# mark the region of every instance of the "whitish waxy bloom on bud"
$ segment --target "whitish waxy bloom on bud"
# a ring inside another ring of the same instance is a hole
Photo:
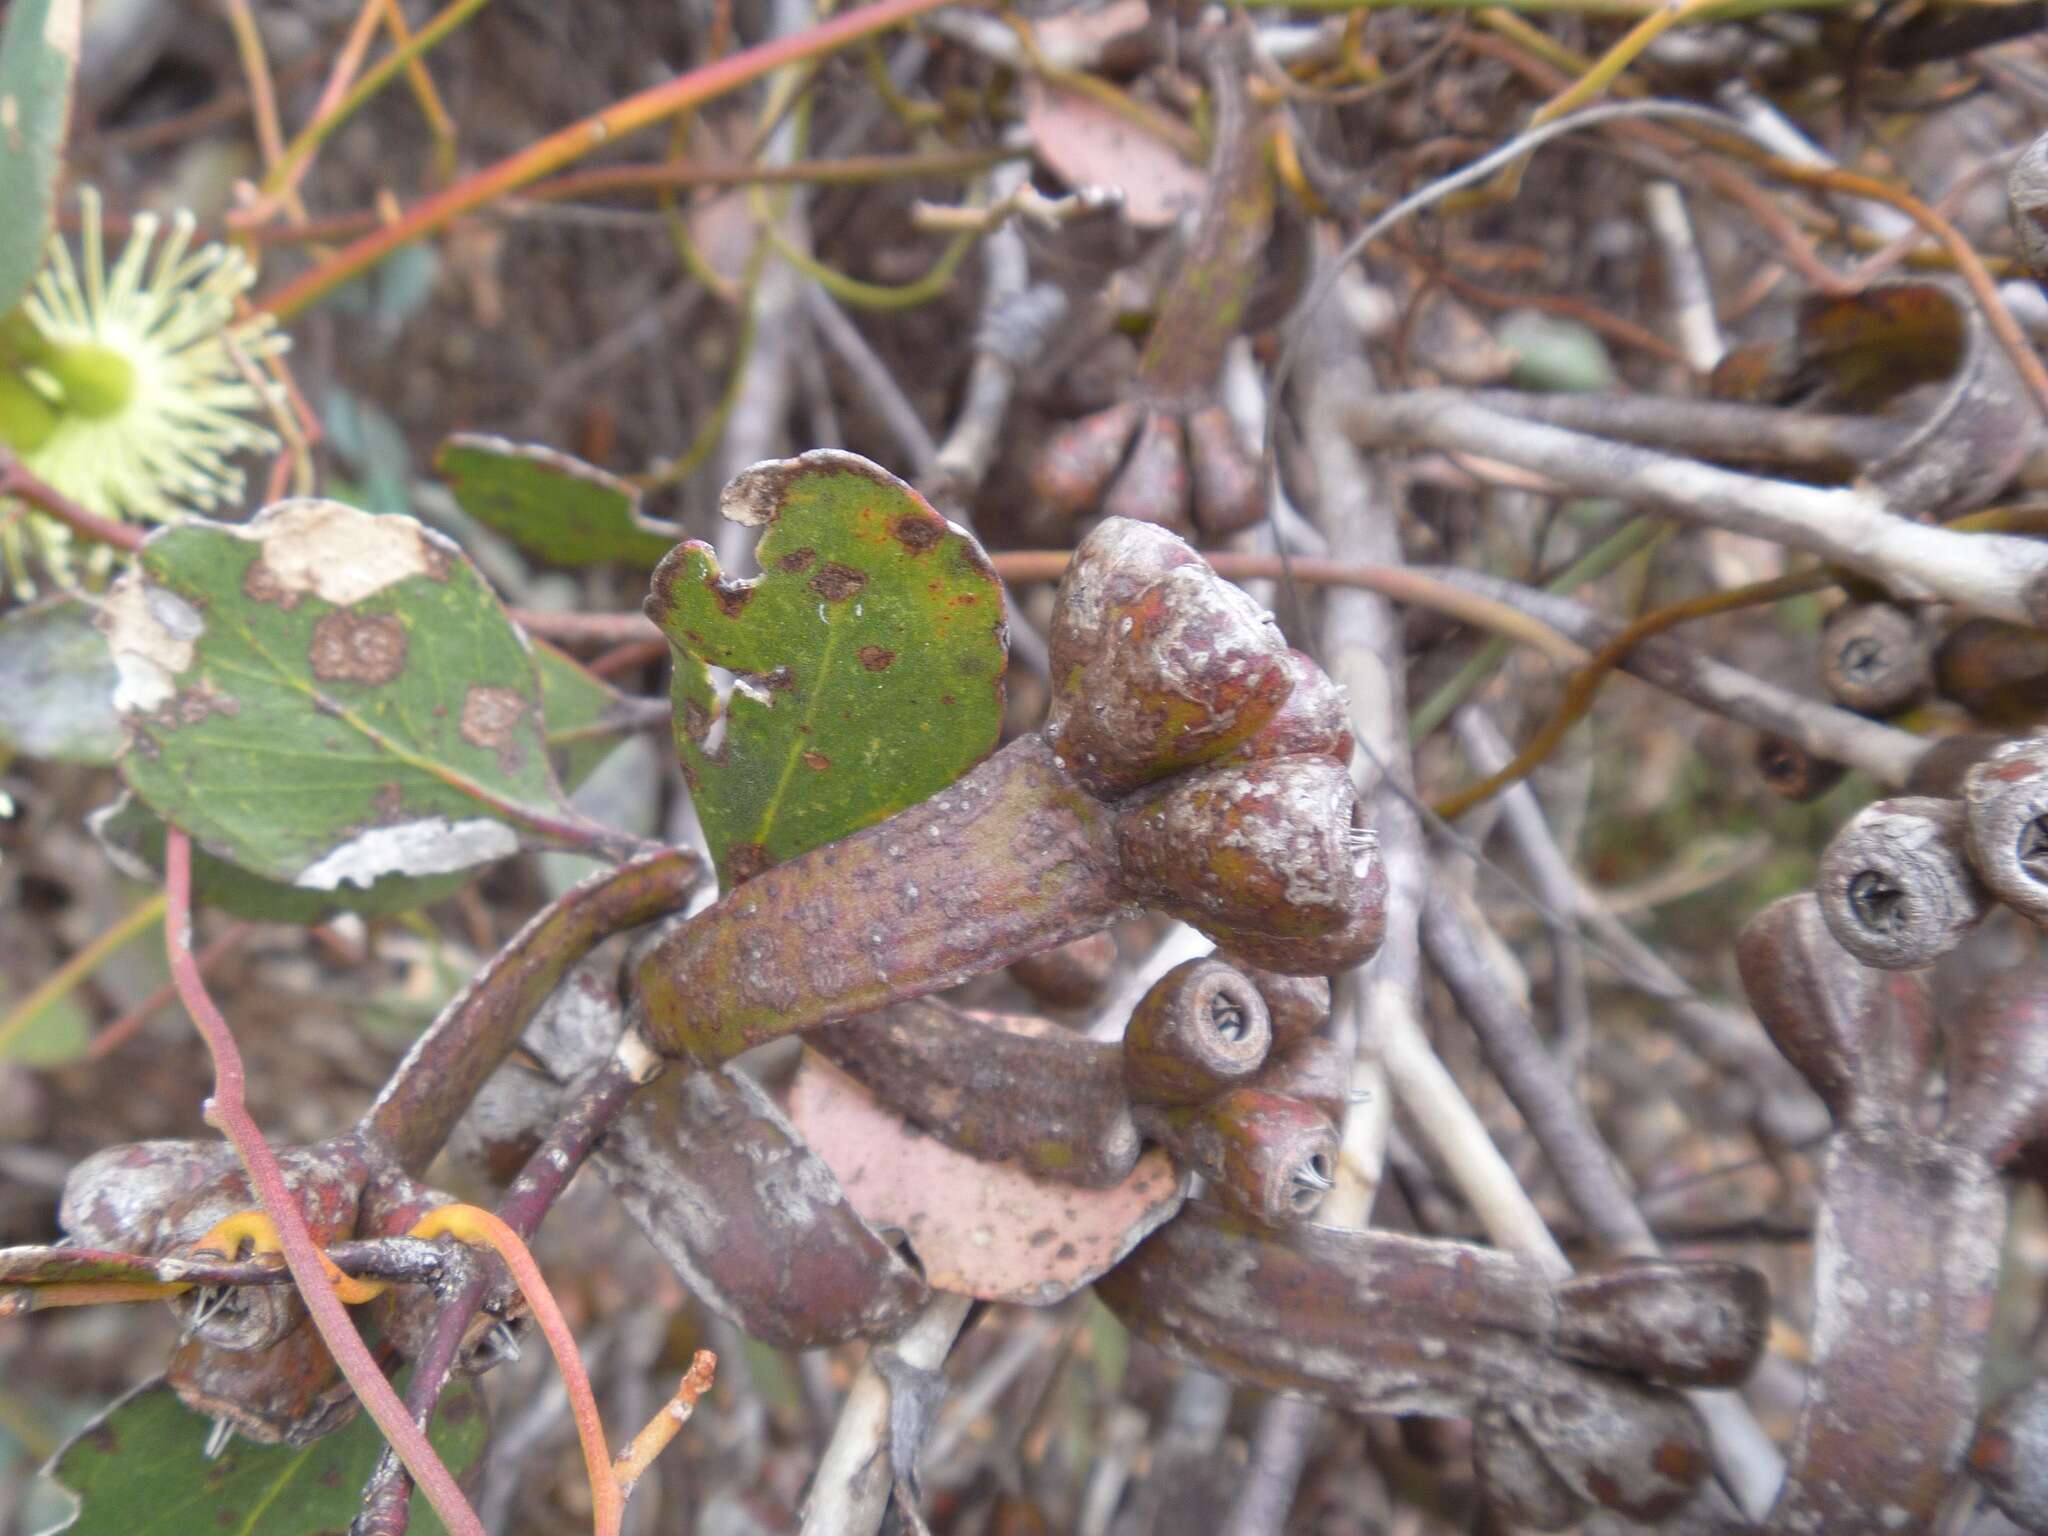
[[[89,187],[80,193],[81,229],[76,260],[61,236],[53,236],[44,267],[17,315],[0,321],[0,440],[30,471],[87,509],[113,519],[161,521],[240,500],[244,479],[233,459],[246,451],[276,451],[279,440],[254,419],[267,409],[252,372],[237,364],[236,352],[253,364],[282,351],[288,342],[269,316],[236,317],[236,302],[255,282],[255,265],[241,250],[212,243],[193,249],[194,219],[182,210],[167,222],[150,212],[136,216],[128,242],[110,269],[106,261],[99,195]],[[17,588],[25,583],[25,534],[51,569],[68,575],[67,531],[45,517],[0,504],[0,548]]]

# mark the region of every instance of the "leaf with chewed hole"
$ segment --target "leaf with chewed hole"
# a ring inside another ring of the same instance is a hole
[[[943,789],[995,747],[1001,723],[1006,631],[1001,586],[974,537],[934,512],[909,486],[864,459],[843,452],[820,451],[754,466],[734,479],[720,500],[726,518],[763,529],[756,556],[764,575],[743,581],[723,574],[713,548],[695,540],[677,547],[656,569],[646,611],[668,637],[674,657],[673,699],[678,749],[724,887],[882,819]],[[734,674],[730,696],[719,700],[713,667]]]
[[[134,569],[103,600],[99,621],[117,666],[115,701],[129,736],[120,772],[141,801],[215,855],[254,874],[318,892],[372,884],[384,875],[448,875],[511,854],[525,839],[543,844],[578,842],[547,755],[540,688],[531,651],[476,570],[456,546],[406,516],[370,514],[332,501],[302,499],[276,503],[242,526],[189,519],[151,535]]]
[[[435,456],[435,468],[465,512],[508,538],[526,552],[551,564],[575,567],[615,561],[646,568],[658,562],[682,536],[673,526],[643,516],[639,491],[630,483],[560,451],[479,434],[458,434],[445,441]]]
[[[193,1532],[229,1532],[244,1536],[343,1536],[359,1512],[361,1491],[383,1447],[382,1437],[367,1416],[357,1415],[348,1425],[305,1446],[261,1445],[234,1437],[216,1457],[205,1452],[213,1421],[185,1406],[168,1386],[153,1382],[128,1395],[75,1436],[52,1460],[44,1474],[76,1500],[76,1514],[57,1529],[73,1536],[181,1536]],[[444,1463],[460,1478],[478,1461],[489,1435],[481,1392],[471,1379],[457,1375],[443,1394],[428,1435]],[[421,1534],[445,1530],[423,1500],[414,1500],[410,1529]]]

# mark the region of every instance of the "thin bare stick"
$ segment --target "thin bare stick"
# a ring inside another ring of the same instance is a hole
[[[1757,1099],[1756,1115],[1761,1127],[1779,1144],[1795,1144],[1825,1133],[1829,1125],[1824,1107],[1775,1048],[1756,1021],[1703,999],[1673,968],[1615,917],[1573,870],[1526,782],[1504,790],[1500,800],[1508,830],[1536,889],[1549,909],[1545,923],[1553,923],[1553,914],[1570,914],[1599,942],[1595,948],[1632,986],[1671,1006],[1661,1015],[1679,1038],[1710,1066],[1747,1082]],[[1459,715],[1458,735],[1475,769],[1493,773],[1510,759],[1510,747],[1490,718],[1475,705]]]
[[[1348,425],[1356,442],[1370,449],[1425,446],[1442,451],[1479,453],[1543,474],[1576,491],[1652,506],[1687,523],[1745,533],[1814,554],[1876,580],[1903,598],[1923,600],[1941,598],[1992,616],[2030,625],[2048,616],[2048,545],[2008,535],[1962,533],[1909,521],[1890,513],[1881,500],[1859,489],[1819,487],[1738,473],[1592,435],[1564,430],[1490,411],[1456,390],[1424,390],[1378,398],[1370,411],[1355,411]]]
[[[1669,636],[1655,636],[1634,646],[1620,664],[1623,670],[1690,703],[1765,732],[1787,737],[1813,754],[1855,768],[1890,786],[1903,786],[1929,744],[1921,737],[1790,691],[1721,662]],[[1566,598],[1461,568],[1435,568],[1429,573],[1447,583],[1469,588],[1525,610],[1591,647],[1604,646],[1623,627]]]
[[[968,1297],[939,1292],[894,1343],[874,1345],[846,1397],[832,1436],[817,1469],[802,1515],[801,1536],[872,1536],[882,1521],[895,1482],[890,1461],[890,1417],[892,1389],[873,1356],[886,1350],[910,1368],[932,1373],[940,1368],[973,1302]]]
[[[1720,360],[1726,348],[1714,309],[1711,283],[1693,230],[1682,189],[1673,181],[1652,182],[1644,191],[1646,219],[1664,258],[1667,293],[1672,312],[1672,321],[1688,364],[1699,373],[1709,372]]]
[[[614,1463],[614,1474],[623,1497],[629,1495],[640,1477],[693,1416],[696,1405],[713,1383],[718,1358],[709,1350],[698,1350],[675,1392]]]
[[[1628,1192],[1606,1146],[1545,1049],[1526,1014],[1514,1004],[1487,965],[1479,938],[1480,919],[1439,883],[1425,905],[1422,928],[1425,953],[1480,1039],[1483,1053],[1536,1138],[1567,1197],[1597,1242],[1619,1253],[1645,1257],[1660,1252],[1657,1240]],[[1768,1509],[1783,1478],[1783,1460],[1739,1396],[1729,1392],[1696,1391],[1688,1393],[1710,1428],[1721,1470],[1742,1508],[1756,1518]]]
[[[851,319],[822,287],[814,282],[805,285],[801,297],[812,326],[854,376],[869,405],[880,414],[911,465],[913,477],[921,478],[930,473],[939,452],[930,432],[882,359],[874,352]]]
[[[1578,904],[1578,885],[1562,849],[1556,843],[1542,809],[1525,779],[1508,787],[1502,794],[1503,819],[1542,905],[1541,913],[1552,953],[1552,993],[1555,1001],[1558,1054],[1567,1080],[1576,1078],[1590,1043],[1592,1024],[1586,978],[1584,947],[1573,914]],[[1452,724],[1457,738],[1478,771],[1490,777],[1503,770],[1510,757],[1506,745],[1480,705],[1460,709]]]
[[[191,947],[191,843],[184,831],[172,826],[166,834],[166,945],[173,981],[214,1062],[216,1084],[204,1110],[206,1120],[226,1136],[243,1164],[262,1209],[275,1226],[284,1256],[318,1333],[357,1396],[447,1528],[458,1536],[484,1536],[482,1525],[455,1480],[376,1363],[326,1276],[322,1255],[285,1180],[280,1163],[246,1109],[244,1067],[231,1031],[207,992]]]

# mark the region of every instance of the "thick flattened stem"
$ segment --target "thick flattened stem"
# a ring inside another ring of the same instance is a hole
[[[1772,1532],[1826,1531],[1831,1536],[1889,1536],[1901,1530],[1929,1530],[1961,1466],[1979,1399],[1979,1374],[1992,1312],[2006,1216],[2006,1196],[1991,1166],[1977,1153],[1895,1126],[1837,1134],[1826,1159],[1814,1264],[1816,1286],[1812,1374],[1791,1454],[1786,1486],[1765,1528]]]
[[[1925,967],[1953,949],[1988,909],[1989,898],[1964,852],[1964,813],[1956,802],[1928,797],[1904,797],[1871,803],[1839,831],[1823,855],[1815,886],[1825,918],[1841,945],[1866,964],[1893,970]]]
[[[1020,959],[1009,966],[1009,976],[1045,1008],[1060,1010],[1082,1009],[1095,1004],[1105,992],[1119,961],[1118,949],[1112,935],[1100,932]]]
[[[751,1078],[736,1070],[669,1072],[634,1097],[599,1149],[597,1167],[638,1225],[701,1299],[752,1335],[777,1348],[802,1349],[896,1333],[913,1320],[930,1297],[922,1278],[856,1212],[831,1172]]]
[[[1555,1520],[1568,1496],[1575,1513],[1596,1505],[1645,1521],[1662,1518],[1688,1503],[1708,1470],[1705,1432],[1685,1399],[1652,1383],[1669,1364],[1681,1381],[1698,1368],[1695,1351],[1668,1355],[1656,1339],[1634,1338],[1625,1317],[1591,1331],[1627,1350],[1627,1369],[1583,1369],[1560,1354],[1559,1293],[1532,1263],[1490,1249],[1380,1233],[1304,1227],[1266,1234],[1212,1206],[1192,1205],[1097,1284],[1098,1294],[1133,1330],[1179,1356],[1269,1388],[1306,1395],[1362,1412],[1470,1418],[1497,1404],[1500,1440],[1490,1448],[1508,1512]],[[1697,1315],[1712,1320],[1736,1297],[1737,1337],[1760,1339],[1764,1322],[1757,1287],[1742,1297],[1717,1275],[1704,1281]],[[1686,1266],[1674,1264],[1657,1284],[1671,1293],[1659,1303],[1681,1311],[1693,1285]],[[1641,1313],[1641,1297],[1618,1301],[1623,1313]],[[1550,1476],[1530,1470],[1533,1454]]]
[[[1745,994],[1777,1047],[1812,1086],[1841,1126],[1893,1124],[1905,1120],[1917,1085],[1929,1070],[1938,1043],[1927,984],[1921,976],[1879,970],[1863,965],[1834,938],[1815,895],[1802,893],[1780,899],[1748,921],[1737,939],[1737,960]]]
[[[1579,1519],[1585,1506],[1570,1487],[1550,1466],[1531,1437],[1519,1425],[1503,1403],[1487,1403],[1473,1416],[1473,1461],[1483,1497],[1492,1508],[1516,1527],[1545,1532],[1566,1529]]]
[[[810,1045],[865,1084],[879,1099],[948,1145],[982,1159],[1014,1161],[1033,1173],[1086,1187],[1107,1188],[1129,1176],[1141,1145],[1123,1086],[1119,1050],[1033,1019],[995,1023],[927,998],[830,1026],[809,1036]]]
[[[1109,925],[1131,902],[1117,887],[1109,813],[1065,774],[1044,742],[1034,735],[1016,741],[947,790],[875,826],[764,872],[675,930],[637,964],[635,978],[651,1038],[662,1052],[714,1065],[779,1035],[832,1023],[931,992]]]
[[[2016,241],[2024,261],[2039,282],[2048,282],[2048,133],[2031,142],[2014,163],[2008,177],[2009,214]]]
[[[1572,1359],[1613,1370],[1640,1372],[1666,1385],[1729,1387],[1745,1380],[1763,1353],[1769,1309],[1769,1290],[1762,1274],[1739,1262],[1647,1259],[1626,1262],[1572,1276],[1557,1284],[1556,1350]]]
[[[2048,1136],[2048,970],[2037,962],[1990,976],[1949,1024],[1947,1052],[1947,1107],[1940,1134],[1979,1153],[1995,1166],[2005,1168],[2024,1160],[2038,1170],[2038,1152]]]
[[[1132,1330],[1176,1354],[1270,1389],[1303,1393],[1365,1412],[1467,1418],[1496,1382],[1487,1380],[1489,1363],[1504,1371],[1508,1382],[1527,1382],[1538,1368],[1554,1313],[1550,1290],[1535,1266],[1500,1251],[1379,1232],[1300,1227],[1273,1233],[1214,1205],[1193,1203],[1096,1284],[1098,1295]]]
[[[389,1143],[406,1173],[422,1174],[487,1077],[497,1068],[539,1008],[573,966],[606,938],[680,909],[702,876],[702,861],[685,849],[669,849],[643,856],[581,882],[535,916],[480,971],[413,1046],[366,1117],[365,1125]]]

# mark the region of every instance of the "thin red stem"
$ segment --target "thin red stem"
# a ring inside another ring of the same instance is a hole
[[[376,1363],[326,1277],[321,1254],[288,1187],[280,1163],[246,1109],[244,1066],[230,1028],[209,996],[191,947],[191,844],[187,835],[173,826],[166,836],[166,945],[172,979],[214,1062],[215,1084],[204,1115],[230,1142],[243,1164],[263,1212],[274,1225],[286,1261],[318,1333],[361,1402],[453,1536],[484,1536],[484,1528],[455,1480]]]
[[[131,554],[139,550],[145,537],[143,530],[93,512],[67,497],[25,467],[18,458],[4,448],[0,448],[0,500],[12,497],[63,523],[82,537],[120,549]]]

